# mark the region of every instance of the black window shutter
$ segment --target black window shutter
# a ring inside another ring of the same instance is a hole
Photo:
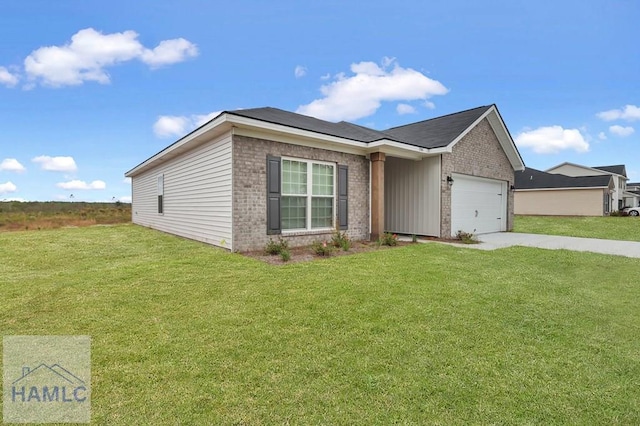
[[[348,166],[344,165],[338,165],[338,225],[340,230],[344,230],[348,229]]]
[[[281,188],[281,164],[280,157],[267,156],[267,235],[280,234],[281,232],[281,215],[280,210]]]

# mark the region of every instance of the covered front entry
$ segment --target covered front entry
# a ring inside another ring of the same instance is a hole
[[[474,234],[482,234],[494,232],[507,231],[507,203],[508,195],[507,182],[503,181],[458,174],[452,174],[453,182],[451,188],[451,232],[454,237],[459,230]]]
[[[438,155],[417,160],[404,159],[393,157],[386,158],[384,186],[385,196],[384,210],[385,220],[385,230],[394,233],[436,236],[440,236],[440,159]]]

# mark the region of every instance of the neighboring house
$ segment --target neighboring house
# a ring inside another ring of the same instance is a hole
[[[640,206],[640,183],[626,183],[626,189],[624,199],[624,207],[636,207]]]
[[[274,236],[282,236],[293,246],[305,245],[320,239],[328,239],[337,227],[354,239],[374,239],[384,232],[449,237],[459,230],[476,233],[512,230],[514,170],[524,170],[523,161],[495,105],[490,105],[390,129],[379,131],[346,122],[333,123],[273,108],[259,108],[224,112],[126,173],[132,180],[132,218],[135,223],[237,251],[260,250]]]
[[[619,165],[590,167],[566,162],[546,170],[547,173],[561,174],[574,177],[581,176],[590,176],[609,175],[613,177],[614,187],[611,193],[611,211],[616,211],[625,207],[625,198],[635,198],[635,195],[626,192],[626,181],[628,180],[625,165]]]
[[[610,194],[614,187],[614,178],[609,174],[573,177],[562,174],[554,174],[530,168],[527,168],[523,171],[515,173],[515,214],[532,215],[603,216],[610,212],[611,200]]]

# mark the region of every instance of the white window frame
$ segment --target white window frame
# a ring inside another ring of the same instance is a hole
[[[336,221],[337,217],[336,206],[337,163],[291,157],[282,157],[281,158],[281,197],[306,197],[306,220],[305,218],[306,228],[281,229],[283,234],[301,232],[325,232],[335,229]],[[284,168],[282,164],[284,160],[307,163],[307,192],[305,195],[297,194],[285,194],[282,190],[284,183]],[[312,192],[313,188],[313,164],[331,166],[333,169],[333,194],[330,196],[314,196]],[[312,199],[315,198],[332,198],[332,215],[330,227],[316,228],[312,228]]]

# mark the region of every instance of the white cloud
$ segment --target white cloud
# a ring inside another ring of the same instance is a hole
[[[130,196],[122,196],[118,198],[118,202],[119,201],[123,203],[131,203],[132,201],[132,197]]]
[[[589,145],[578,129],[565,129],[558,125],[553,126],[543,127],[533,130],[527,130],[522,132],[516,136],[515,141],[518,146],[530,148],[536,153],[541,154],[553,154],[565,150],[573,150],[577,152],[585,152],[589,151]]]
[[[625,127],[618,125],[614,125],[609,127],[609,131],[613,134],[618,136],[623,137],[629,136],[635,132],[634,128],[629,126]]]
[[[110,78],[105,68],[134,59],[139,59],[153,68],[182,61],[189,57],[196,56],[198,52],[195,45],[182,38],[162,41],[155,49],[147,49],[137,40],[138,34],[131,30],[118,33],[104,34],[92,28],[88,28],[79,31],[71,37],[71,42],[61,46],[52,46],[42,47],[32,52],[24,61],[25,72],[32,83],[38,81],[45,85],[56,87],[67,85],[79,85],[86,81],[95,81],[102,84],[110,83]]]
[[[66,182],[61,182],[56,184],[57,187],[68,190],[100,190],[106,188],[106,182],[99,180],[95,180],[89,183],[79,180],[73,180]]]
[[[11,158],[5,158],[0,164],[0,170],[5,171],[10,171],[20,173],[21,173],[27,170],[26,169],[17,159]]]
[[[297,65],[294,70],[294,74],[296,78],[300,78],[305,76],[307,72],[307,68],[303,66],[299,65]]]
[[[398,114],[403,115],[408,114],[412,114],[416,113],[416,110],[412,105],[401,103],[397,105],[396,110]]]
[[[596,115],[601,119],[607,121],[612,121],[620,119],[622,120],[631,121],[640,120],[640,107],[633,105],[627,105],[620,109],[614,109],[606,111],[600,112]]]
[[[9,181],[5,183],[0,183],[0,194],[10,193],[11,192],[15,192],[17,189],[16,185],[14,184],[10,181]]]
[[[425,101],[423,104],[426,108],[431,109],[435,109],[435,104],[433,102],[429,101]]]
[[[161,66],[182,62],[191,57],[194,57],[198,55],[198,49],[196,45],[183,38],[161,41],[158,46],[152,50],[145,49],[141,56],[142,61],[153,68],[157,68]]]
[[[77,171],[77,166],[73,157],[67,156],[62,156],[52,157],[42,155],[44,156],[39,156],[32,159],[32,162],[40,164],[42,169],[49,171],[69,172],[73,172]]]
[[[426,100],[433,96],[446,94],[449,90],[438,81],[431,79],[419,72],[409,68],[403,68],[398,65],[394,58],[383,58],[383,68],[373,62],[363,62],[351,64],[352,77],[342,73],[335,76],[333,81],[322,86],[320,90],[324,97],[313,101],[309,104],[300,106],[296,112],[331,121],[350,120],[356,120],[374,114],[384,101],[399,101]]]
[[[4,85],[8,87],[12,87],[16,85],[18,83],[19,79],[17,75],[11,73],[7,68],[3,67],[0,66],[0,84]]]
[[[329,80],[331,78],[331,74],[329,73],[326,74],[320,77],[321,80]]]
[[[598,138],[601,140],[606,140],[607,138],[606,134],[604,132],[600,132],[598,135]]]
[[[153,126],[154,133],[159,137],[182,136],[192,130],[203,125],[220,114],[222,111],[215,111],[210,113],[201,115],[179,116],[159,116]]]
[[[153,126],[153,130],[156,135],[160,137],[165,137],[181,135],[185,134],[188,123],[188,118],[183,116],[160,116],[156,121]]]
[[[132,180],[131,179],[130,177],[125,177],[122,182],[125,184],[130,185]]]
[[[6,197],[8,198],[4,198],[1,200],[5,202],[9,201],[24,202],[28,201],[26,199],[19,197]]]

